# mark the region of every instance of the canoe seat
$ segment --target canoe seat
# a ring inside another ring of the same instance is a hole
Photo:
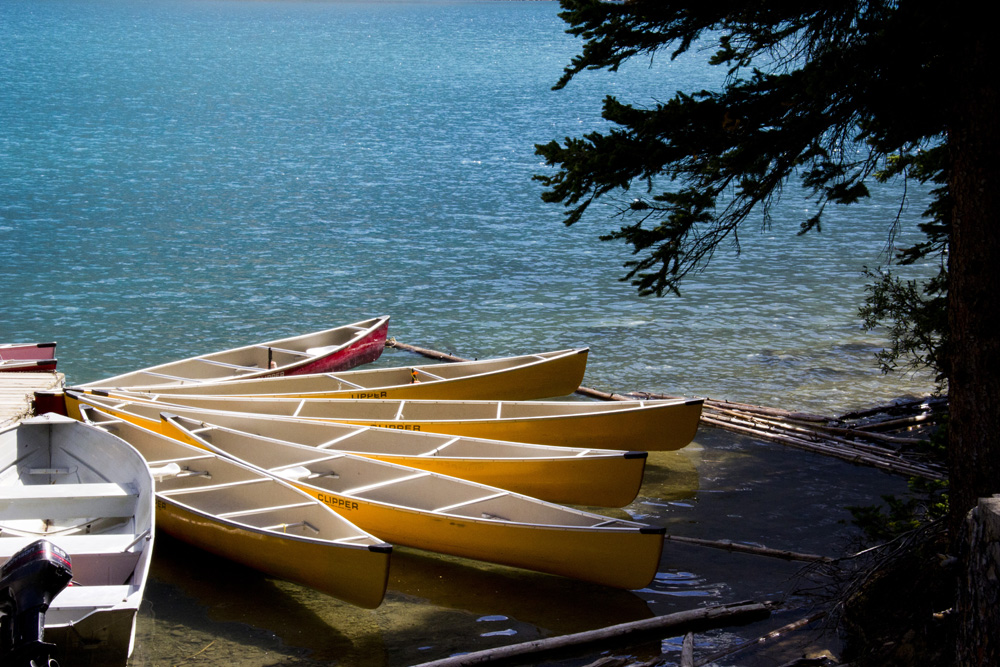
[[[60,609],[78,609],[111,607],[124,601],[134,589],[131,585],[80,585],[67,587],[54,598],[51,604],[51,608]]]
[[[0,487],[0,517],[6,520],[35,519],[62,519],[86,517],[127,517],[133,514],[138,495],[116,483],[97,483],[93,484],[56,484],[9,486]]]

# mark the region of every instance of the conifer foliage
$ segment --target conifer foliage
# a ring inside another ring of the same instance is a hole
[[[567,66],[557,89],[589,69],[617,70],[628,59],[704,53],[728,75],[718,90],[679,91],[670,99],[643,107],[607,96],[602,109],[611,129],[536,146],[550,170],[536,177],[545,187],[543,200],[564,205],[566,224],[578,223],[594,201],[604,197],[618,200],[621,228],[602,238],[626,242],[635,252],[624,277],[646,296],[677,292],[684,277],[704,265],[723,241],[739,247],[744,226],[766,224],[770,208],[790,182],[805,187],[817,211],[801,220],[801,234],[821,229],[826,206],[855,204],[869,196],[869,184],[892,177],[931,183],[934,199],[923,227],[928,242],[903,251],[903,260],[924,252],[940,258],[941,272],[925,286],[926,310],[919,293],[894,282],[876,283],[874,297],[910,300],[917,310],[893,310],[893,303],[873,301],[866,316],[913,317],[899,331],[904,335],[934,334],[928,361],[946,375],[949,397],[949,525],[954,540],[977,499],[1000,493],[1000,111],[1000,51],[994,47],[993,27],[979,6],[963,0],[944,4],[918,0],[735,0],[683,2],[668,0],[560,0],[569,32],[582,39],[582,50]],[[1000,606],[976,626],[977,610],[959,603],[960,625],[970,629],[956,654],[958,664],[1000,664],[1000,642],[967,638],[1000,636]],[[887,219],[887,234],[892,226],[916,221]],[[962,581],[959,588],[968,589],[976,582]]]
[[[575,224],[599,196],[627,193],[631,200],[622,214],[623,227],[604,238],[621,240],[631,245],[637,258],[627,264],[628,277],[643,295],[677,291],[682,279],[709,259],[722,241],[738,244],[742,223],[766,224],[769,209],[790,179],[799,180],[817,204],[817,213],[801,221],[802,232],[821,228],[824,209],[828,204],[851,204],[869,195],[867,182],[888,169],[904,172],[942,139],[944,120],[933,100],[949,82],[933,37],[934,15],[888,2],[706,2],[562,0],[563,16],[571,33],[584,39],[583,51],[567,67],[556,88],[566,86],[574,76],[590,68],[616,70],[626,60],[638,57],[675,57],[714,43],[709,62],[725,69],[729,78],[721,90],[680,91],[668,101],[640,108],[608,96],[602,114],[615,128],[536,147],[555,172],[535,177],[547,187],[542,199],[566,205],[566,224]]]

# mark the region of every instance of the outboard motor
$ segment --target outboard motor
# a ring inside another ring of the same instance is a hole
[[[72,578],[71,560],[68,554],[47,540],[41,539],[16,552],[0,570],[0,665],[7,667],[59,667],[50,656],[55,645],[43,642],[44,616],[53,598],[67,586]]]

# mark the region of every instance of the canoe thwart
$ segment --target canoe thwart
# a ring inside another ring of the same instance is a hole
[[[306,520],[293,523],[282,523],[264,527],[263,529],[279,531],[283,533],[287,532],[287,529],[303,527],[309,529],[314,534],[319,534],[321,530]]]
[[[138,496],[117,483],[100,483],[96,484],[55,484],[0,487],[0,515],[6,520],[31,519],[61,519],[85,517],[127,517],[133,514]]]

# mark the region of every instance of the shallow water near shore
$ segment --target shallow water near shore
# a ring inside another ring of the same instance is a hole
[[[70,383],[82,383],[170,360],[391,314],[390,336],[473,359],[589,345],[586,385],[599,389],[704,396],[832,414],[931,390],[928,376],[881,376],[872,359],[885,339],[861,328],[855,313],[865,293],[861,267],[880,265],[899,202],[897,189],[878,190],[863,206],[831,210],[821,234],[794,235],[811,206],[791,184],[767,227],[746,231],[738,257],[722,247],[708,270],[691,278],[681,298],[641,299],[620,278],[628,249],[596,240],[616,226],[611,203],[571,229],[561,225],[559,208],[543,204],[531,175],[544,170],[532,145],[601,128],[600,103],[606,93],[646,103],[668,99],[675,89],[712,86],[719,78],[696,58],[632,63],[616,74],[586,73],[561,92],[549,90],[579,45],[565,33],[554,2],[124,1],[6,0],[0,11],[0,341],[58,340],[59,367]],[[212,558],[164,537],[160,539],[137,638],[133,665],[408,665],[462,652],[594,628],[719,602],[788,598],[788,609],[762,625],[699,636],[699,651],[709,653],[804,615],[812,601],[797,592],[798,564],[667,543],[657,580],[643,591],[615,591],[562,579],[398,549],[385,604],[365,611]],[[844,506],[875,504],[882,494],[906,493],[905,479],[705,428],[682,452],[651,455],[641,496],[621,512],[679,535],[740,541],[796,551],[839,556],[858,538]],[[388,349],[377,365],[426,363],[408,353]],[[913,221],[926,200],[911,188],[903,217]],[[897,245],[914,240],[912,226],[902,227]],[[670,641],[643,651],[676,650]],[[564,664],[587,664],[593,652]]]

